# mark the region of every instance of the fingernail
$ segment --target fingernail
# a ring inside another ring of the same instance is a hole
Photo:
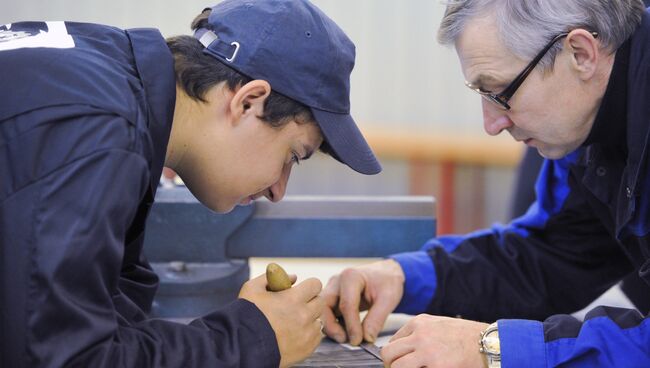
[[[376,337],[374,333],[369,331],[367,331],[365,337],[364,337],[367,342],[374,343],[376,339]]]
[[[376,332],[374,328],[374,327],[367,326],[365,329],[365,331],[364,336],[367,341],[372,342],[376,339]]]

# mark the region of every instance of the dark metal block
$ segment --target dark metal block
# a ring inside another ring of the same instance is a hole
[[[236,208],[230,214],[217,214],[204,207],[185,189],[159,190],[148,220],[144,251],[160,279],[160,288],[155,300],[152,314],[159,317],[195,317],[220,307],[235,299],[241,286],[249,277],[248,257],[382,257],[394,253],[419,249],[421,245],[435,234],[435,210],[433,197],[287,197],[282,203],[274,204],[267,201],[257,201],[249,206]]]

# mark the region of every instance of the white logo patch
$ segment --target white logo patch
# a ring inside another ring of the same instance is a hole
[[[68,32],[64,22],[60,21],[54,22],[44,22],[46,30],[40,29],[36,27],[32,29],[12,29],[12,24],[8,24],[0,27],[0,51],[24,48],[35,48],[39,47],[52,48],[71,48],[75,47],[74,41]]]

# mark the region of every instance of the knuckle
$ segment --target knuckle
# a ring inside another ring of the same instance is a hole
[[[319,279],[315,278],[311,278],[310,280],[312,280],[313,287],[319,290],[319,292],[323,289],[323,285],[321,281]]]
[[[346,279],[358,277],[359,271],[353,268],[346,268],[341,272],[340,276],[342,279]]]
[[[338,292],[326,289],[325,289],[320,293],[320,297],[327,305],[332,307],[335,306],[339,299],[339,295]]]
[[[356,308],[349,300],[345,299],[341,299],[339,302],[339,309],[343,312],[347,312],[351,311],[354,312]]]
[[[319,279],[313,278],[309,278],[305,280],[300,284],[307,290],[304,290],[308,292],[308,293],[316,295],[320,293],[322,289],[322,284]]]
[[[322,300],[324,305],[328,307],[329,308],[335,308],[338,302],[338,296],[320,294],[322,295],[319,296],[319,300]]]
[[[424,341],[427,336],[426,332],[422,329],[418,329],[418,330],[413,331],[412,335],[414,338],[412,343],[417,349],[417,346],[421,345],[420,342]],[[424,347],[426,348],[426,344]]]
[[[329,278],[327,283],[327,287],[330,287],[330,285],[333,285],[337,283],[339,279],[339,275],[337,274],[338,275],[334,275]]]

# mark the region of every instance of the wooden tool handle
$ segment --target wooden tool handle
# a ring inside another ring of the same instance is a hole
[[[266,268],[267,290],[272,291],[280,291],[285,290],[291,287],[292,285],[291,281],[288,275],[282,267],[275,263],[269,263]]]

